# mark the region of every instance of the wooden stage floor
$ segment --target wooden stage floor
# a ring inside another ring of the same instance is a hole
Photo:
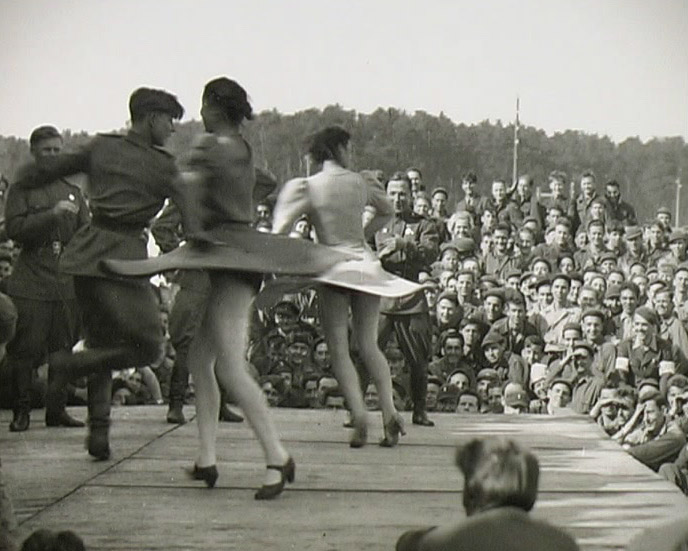
[[[584,417],[432,415],[436,428],[413,427],[407,414],[407,434],[396,449],[385,449],[373,444],[357,451],[348,448],[343,410],[273,410],[278,427],[297,464],[296,483],[274,502],[255,502],[252,495],[263,474],[261,452],[247,424],[222,424],[218,442],[220,478],[213,491],[186,477],[183,469],[193,462],[196,443],[195,421],[179,427],[165,424],[165,406],[115,408],[112,435],[113,458],[107,462],[91,462],[83,448],[85,429],[45,429],[42,411],[33,411],[31,430],[16,435],[7,431],[11,412],[0,411],[0,458],[18,518],[20,539],[39,527],[74,530],[84,538],[88,549],[149,550],[390,550],[405,529],[450,522],[462,516],[460,475],[453,465],[454,443],[481,434],[499,434],[515,438],[535,451],[541,462],[540,498],[532,514],[569,530],[585,550],[622,549],[638,531],[688,512],[688,501],[676,488],[630,457]],[[381,424],[376,415],[371,436],[375,444],[381,432]],[[74,408],[73,414],[84,418],[85,408]],[[187,418],[194,408],[186,407]]]

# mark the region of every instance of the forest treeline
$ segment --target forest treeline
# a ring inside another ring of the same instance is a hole
[[[331,105],[322,110],[310,109],[287,115],[274,110],[261,112],[246,126],[245,135],[253,147],[257,165],[271,172],[282,182],[307,173],[302,151],[304,139],[313,132],[327,125],[340,124],[352,132],[353,162],[356,168],[380,169],[386,174],[412,166],[420,167],[428,190],[440,185],[449,189],[453,198],[460,197],[460,180],[463,173],[471,169],[478,174],[480,187],[486,192],[492,179],[511,179],[513,158],[513,125],[487,121],[469,125],[454,122],[442,113],[436,116],[419,110],[412,114],[394,108],[378,109],[369,115]],[[518,172],[531,174],[543,191],[547,191],[547,174],[553,170],[564,170],[574,182],[585,169],[593,169],[601,184],[610,178],[620,181],[622,192],[635,206],[642,221],[651,218],[659,205],[675,208],[676,180],[683,173],[688,181],[688,147],[682,137],[655,139],[644,142],[637,138],[629,138],[617,144],[608,138],[571,130],[548,136],[543,130],[522,125],[519,132]],[[17,167],[30,158],[27,140],[0,136],[0,172],[12,181]],[[202,128],[199,120],[179,124],[168,148],[177,155],[183,155]],[[67,149],[77,147],[90,139],[86,133],[73,133],[67,130],[64,134]],[[683,213],[688,203],[688,187],[681,199]]]

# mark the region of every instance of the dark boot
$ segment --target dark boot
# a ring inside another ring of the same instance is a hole
[[[109,425],[107,426],[96,425],[90,424],[89,429],[89,433],[86,440],[86,447],[90,455],[97,461],[105,461],[109,459],[111,454],[109,443]]]
[[[112,388],[112,378],[110,372],[107,370],[88,376],[88,396],[89,434],[87,438],[87,447],[89,454],[97,460],[107,460],[110,456],[109,435]]]
[[[415,425],[425,426],[428,427],[432,427],[435,425],[434,422],[429,419],[425,410],[423,409],[415,409],[414,407],[414,411],[412,417],[412,423]]]
[[[66,410],[62,410],[62,412],[56,415],[54,414],[49,414],[48,410],[46,410],[46,427],[66,427],[75,428],[84,427],[85,423],[69,415]]]
[[[166,419],[168,423],[173,424],[181,425],[187,423],[183,413],[183,407],[181,403],[172,403],[171,401],[168,411]]]
[[[30,417],[29,412],[25,409],[21,409],[19,410],[15,410],[13,415],[13,419],[9,426],[9,430],[12,432],[22,432],[28,430],[30,423]]]

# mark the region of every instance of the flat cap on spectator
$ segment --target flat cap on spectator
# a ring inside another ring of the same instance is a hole
[[[551,276],[551,283],[555,283],[553,282],[559,279],[563,279],[564,280],[570,285],[571,280],[570,276],[562,272],[559,272]]]
[[[528,223],[535,223],[539,228],[539,222],[536,217],[531,216],[527,216],[523,221],[523,225],[527,224]]]
[[[458,305],[458,299],[457,294],[453,292],[448,290],[446,290],[442,292],[437,296],[437,303],[438,303],[442,300],[448,300],[452,302],[456,305]]]
[[[601,264],[606,261],[613,261],[615,264],[617,261],[617,254],[611,251],[609,251],[601,254],[598,258],[598,264]]]
[[[520,279],[522,272],[521,270],[515,268],[511,268],[511,269],[506,270],[503,275],[505,281],[513,277],[517,277]]]
[[[633,240],[642,237],[643,233],[641,228],[637,226],[630,226],[625,228],[625,238],[628,240]]]
[[[519,285],[523,284],[524,282],[525,281],[533,277],[533,273],[529,271],[527,271],[523,273],[522,274],[519,281]]]
[[[439,393],[437,398],[438,402],[443,403],[457,401],[458,395],[460,391],[456,385],[448,384],[442,386]]]
[[[607,289],[605,295],[605,299],[616,298],[620,298],[621,292],[620,286],[616,285],[610,285]]]
[[[678,241],[688,241],[688,235],[684,232],[680,230],[676,230],[672,231],[669,237],[669,243],[675,242]]]
[[[562,330],[562,333],[567,331],[568,330],[575,330],[582,333],[582,328],[580,324],[576,322],[567,322],[564,326]]]
[[[503,344],[506,342],[504,336],[500,333],[496,331],[489,331],[482,341],[482,348],[495,344]]]
[[[680,263],[676,268],[674,273],[676,274],[682,271],[688,271],[688,262],[682,262],[684,263]]]
[[[495,276],[491,275],[483,275],[480,279],[480,284],[487,284],[491,285],[495,287],[499,287],[500,285],[499,281]]]
[[[485,333],[489,329],[489,325],[481,318],[474,315],[472,315],[463,318],[460,323],[460,329],[462,329],[469,325],[475,325],[481,333]]]
[[[597,308],[588,308],[582,313],[581,318],[582,319],[592,316],[598,317],[601,321],[605,321],[605,315],[603,311]]]
[[[570,273],[566,275],[568,275],[571,281],[577,281],[582,283],[584,280],[582,273],[577,271],[575,271]]]
[[[460,252],[456,244],[456,243],[450,241],[443,243],[440,247],[440,258],[446,250],[453,250],[457,252],[458,253]]]
[[[503,304],[505,300],[505,294],[504,289],[500,287],[495,287],[497,288],[493,288],[486,290],[483,294],[483,298],[491,297],[495,297],[499,299]]]
[[[556,378],[551,381],[548,388],[552,388],[554,385],[559,384],[565,384],[569,389],[571,392],[573,389],[571,380],[564,378],[559,377],[561,378]]]
[[[671,215],[671,211],[668,207],[664,206],[657,208],[657,214],[664,214]]]
[[[526,392],[520,384],[511,382],[505,386],[503,395],[505,404],[510,407],[515,407],[519,406],[524,407],[528,407],[529,403],[528,396]]]
[[[476,381],[487,379],[494,381],[499,381],[500,379],[499,375],[496,369],[490,368],[483,368],[477,373]]]
[[[573,348],[573,354],[575,355],[577,350],[587,350],[592,357],[595,353],[593,346],[588,342],[583,340],[579,340],[574,343]]]
[[[544,276],[540,277],[536,280],[534,285],[535,289],[539,289],[540,287],[545,286],[551,285],[552,281],[551,280],[548,276]]]
[[[647,306],[640,306],[635,310],[634,314],[640,317],[645,320],[649,324],[654,326],[658,325],[658,316],[654,310]]]
[[[443,187],[439,186],[439,187],[434,188],[431,193],[431,197],[434,197],[436,194],[441,193],[448,197],[449,195],[447,190]]]
[[[468,238],[464,237],[460,237],[452,241],[460,253],[469,253],[475,251],[475,243],[473,239]]]
[[[505,291],[505,302],[510,303],[516,304],[521,306],[525,306],[525,299],[523,295],[520,291],[514,289],[508,288]]]
[[[537,362],[533,363],[530,369],[530,383],[531,389],[535,383],[546,378],[547,370],[547,364]]]
[[[534,265],[538,263],[543,263],[547,265],[549,269],[550,273],[552,269],[552,265],[550,261],[546,258],[542,256],[538,256],[534,258],[533,258],[530,264],[531,270]]]

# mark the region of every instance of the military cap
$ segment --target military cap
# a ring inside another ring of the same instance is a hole
[[[490,284],[496,287],[499,287],[499,281],[495,276],[491,275],[483,275],[480,279],[480,284],[484,284],[485,283]]]
[[[520,384],[511,382],[506,385],[504,389],[504,403],[510,407],[528,407],[529,403],[528,396],[526,392]]]
[[[620,286],[616,285],[610,285],[607,289],[605,294],[605,298],[607,299],[614,298],[620,298],[620,295],[621,291]]]
[[[675,230],[673,231],[672,231],[669,237],[669,243],[671,243],[677,241],[688,241],[688,237],[685,232],[684,232],[680,230]]]
[[[488,379],[494,381],[499,381],[500,379],[499,375],[496,369],[490,368],[482,368],[478,373],[476,377],[476,382],[484,379]]]
[[[580,324],[576,322],[567,322],[564,326],[562,330],[562,333],[567,331],[568,330],[575,330],[579,332],[580,333],[582,333],[582,328]]]
[[[516,268],[512,268],[504,272],[504,279],[505,281],[513,277],[518,277],[520,281],[521,274],[522,276],[522,271]]]
[[[451,384],[447,384],[442,386],[439,393],[437,398],[438,402],[449,402],[456,401],[458,397],[459,392],[459,388],[455,385]]]
[[[541,276],[543,277],[540,277],[536,280],[534,285],[535,289],[538,289],[543,286],[551,285],[552,281],[549,277],[545,276]]]
[[[578,272],[579,271],[570,272],[568,275],[571,281],[578,281],[582,283],[584,280],[582,273]]]
[[[482,333],[486,332],[489,328],[489,324],[488,324],[479,317],[473,315],[470,316],[464,317],[461,321],[459,325],[460,329],[464,328],[468,325],[476,325],[479,331]]]
[[[523,221],[523,225],[528,224],[526,223],[532,222],[536,224],[539,228],[539,222],[536,217],[531,216],[527,216]]]
[[[630,226],[625,228],[625,238],[629,240],[637,239],[642,237],[643,233],[642,229],[638,226]]]
[[[505,296],[504,289],[500,287],[493,288],[486,290],[483,294],[483,299],[489,297],[495,297],[499,299],[503,304],[505,301]]]
[[[657,214],[664,214],[671,215],[671,211],[668,207],[664,206],[657,208]]]
[[[598,264],[600,264],[606,261],[610,261],[610,260],[616,263],[617,261],[617,256],[614,252],[610,251],[606,252],[605,252],[599,256],[598,260]]]
[[[508,288],[505,291],[505,302],[510,303],[514,303],[525,307],[525,299],[523,295],[520,291],[514,289]]]
[[[570,285],[571,281],[571,277],[563,272],[559,272],[551,276],[551,283],[555,283],[553,282],[559,279],[563,279],[564,280]]]
[[[573,349],[574,356],[577,349],[584,349],[588,351],[591,357],[594,356],[595,352],[593,346],[586,341],[582,340],[581,340],[574,342]]]
[[[658,316],[654,310],[647,306],[640,306],[635,310],[634,314],[640,317],[650,324],[655,326],[658,325]]]
[[[490,345],[495,344],[505,344],[505,337],[500,333],[496,331],[491,331],[483,338],[482,345],[483,348]]]
[[[436,194],[441,193],[448,197],[449,195],[447,190],[443,187],[439,186],[439,187],[434,188],[431,193],[431,197],[434,197]]]
[[[566,385],[569,389],[571,392],[573,389],[571,380],[564,378],[559,377],[551,381],[548,388],[552,388],[557,384],[562,384]]]
[[[533,266],[539,262],[541,262],[545,263],[548,267],[551,272],[552,267],[551,263],[547,258],[540,256],[533,258],[530,264],[531,270]]]
[[[543,339],[538,335],[529,335],[525,338],[524,343],[524,347],[527,346],[537,346],[544,347],[545,343]]]
[[[649,377],[647,378],[641,379],[641,380],[637,382],[636,387],[639,389],[644,386],[651,386],[658,390],[660,389],[659,381],[655,378]]]
[[[675,274],[676,274],[681,271],[688,271],[688,262],[685,262],[681,263],[676,267]]]
[[[460,253],[467,253],[471,252],[475,250],[475,243],[473,239],[468,238],[464,237],[459,238],[452,241],[456,248]]]
[[[455,304],[456,305],[458,305],[458,299],[457,294],[451,291],[445,290],[437,296],[437,303],[438,303],[442,300],[449,300]]]
[[[519,285],[523,284],[525,280],[526,280],[533,277],[534,274],[532,272],[528,271],[527,271],[523,273],[522,274],[519,280]]]
[[[446,250],[453,250],[457,252],[458,253],[462,252],[460,250],[455,242],[450,241],[443,243],[440,247],[440,258]]]
[[[582,313],[581,318],[582,319],[592,316],[597,317],[601,320],[604,321],[605,319],[605,315],[603,311],[599,309],[595,308],[588,308]]]

